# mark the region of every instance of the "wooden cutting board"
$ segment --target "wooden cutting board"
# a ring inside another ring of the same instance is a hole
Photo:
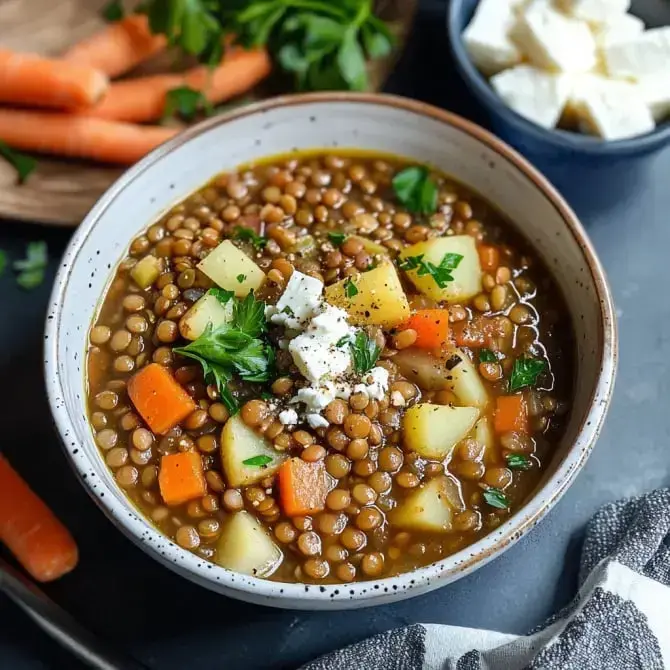
[[[40,158],[38,168],[23,185],[17,185],[15,171],[3,161],[0,161],[0,217],[61,226],[76,226],[100,196],[124,169],[77,161]],[[109,0],[0,0],[0,47],[55,56],[62,52],[66,47],[101,28],[104,24],[99,12]],[[378,15],[390,22],[402,45],[411,26],[416,7],[416,0],[378,0]],[[392,69],[398,54],[370,66],[370,79],[375,90],[379,90]],[[160,63],[148,63],[143,69],[150,72],[158,68]],[[254,92],[256,98],[264,97],[263,92]]]

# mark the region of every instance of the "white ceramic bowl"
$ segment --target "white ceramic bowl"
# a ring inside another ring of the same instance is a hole
[[[565,491],[586,460],[598,436],[611,397],[616,365],[616,330],[611,297],[603,271],[577,217],[543,177],[509,147],[480,128],[445,111],[402,98],[375,95],[328,93],[278,98],[244,108],[199,124],[162,146],[125,173],[98,202],[77,230],[62,260],[48,311],[45,339],[46,379],[50,403],[66,452],[85,488],[114,524],[148,554],[190,580],[233,598],[279,607],[307,609],[357,608],[403,599],[435,589],[468,574],[505,550],[540,520]],[[352,147],[387,152],[434,164],[481,194],[508,216],[546,262],[564,293],[575,329],[577,353],[575,395],[569,422],[562,441],[540,484],[522,509],[482,540],[435,564],[401,576],[346,585],[314,586],[275,583],[230,572],[178,547],[142,517],[118,488],[94,442],[86,411],[85,364],[88,329],[118,261],[123,257],[132,238],[168,209],[218,173],[254,159],[297,149]]]

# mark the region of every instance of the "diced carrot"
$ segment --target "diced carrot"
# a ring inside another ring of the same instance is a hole
[[[158,119],[163,115],[167,93],[171,90],[185,86],[204,93],[211,104],[216,104],[247,91],[269,74],[271,67],[269,56],[264,50],[249,50],[235,49],[226,55],[219,66],[213,70],[202,65],[183,74],[163,74],[129,79],[112,84],[107,94],[97,106],[80,110],[82,115],[121,121],[144,122]]]
[[[31,489],[0,453],[0,539],[32,577],[39,581],[44,582],[56,579],[72,570],[78,562],[78,548],[72,536],[46,505]]]
[[[455,323],[451,325],[451,331],[456,345],[460,347],[466,347],[477,348],[485,346],[487,339],[486,331],[475,323],[465,320]]]
[[[206,495],[207,487],[201,457],[197,451],[188,451],[162,456],[158,481],[162,498],[167,505],[178,505],[193,499]]]
[[[498,247],[491,245],[482,244],[478,246],[478,253],[482,270],[486,272],[495,272],[499,266],[500,262],[500,253]]]
[[[300,516],[318,513],[325,508],[325,501],[328,491],[327,475],[323,462],[307,462],[300,458],[292,458],[282,464],[278,472],[280,498],[283,511],[288,516]]]
[[[500,396],[496,397],[496,407],[494,415],[494,425],[495,431],[499,434],[512,431],[519,432],[526,434],[529,433],[526,404],[522,394],[514,394],[516,395]]]
[[[109,83],[106,74],[88,66],[48,59],[32,54],[19,53],[5,49],[0,49],[0,102],[22,105],[69,109],[92,105],[99,101],[107,90]]]
[[[449,312],[445,309],[424,309],[422,310],[417,310],[403,327],[416,331],[417,335],[415,346],[428,349],[435,349],[444,345],[447,341],[449,334]]]
[[[107,163],[132,164],[165,141],[177,134],[178,130],[155,126],[141,126],[67,114],[5,109],[0,109],[0,139],[15,149],[51,154],[75,158],[85,158]]]
[[[165,35],[152,35],[146,15],[133,14],[128,16],[117,22],[108,24],[105,28],[69,48],[62,56],[63,60],[96,68],[112,77],[116,77],[130,70],[142,62],[166,48],[167,42]]]
[[[136,409],[154,433],[161,434],[166,433],[184,419],[196,409],[194,401],[173,377],[167,368],[155,363],[151,363],[134,374],[127,382],[127,392]]]

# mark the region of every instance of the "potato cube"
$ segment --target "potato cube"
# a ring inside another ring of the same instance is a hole
[[[149,287],[155,281],[162,271],[162,265],[160,260],[156,256],[148,255],[141,259],[130,271],[130,276],[140,288],[145,289]]]
[[[229,300],[227,304],[222,304],[214,295],[206,294],[194,303],[191,307],[180,320],[179,325],[180,334],[186,339],[191,340],[196,340],[205,330],[210,323],[215,328],[232,320],[233,301]]]
[[[221,288],[234,292],[237,297],[246,297],[251,290],[256,291],[265,280],[265,274],[255,262],[229,240],[224,240],[203,260],[198,264],[198,268]]]
[[[454,511],[459,511],[462,507],[457,484],[447,476],[438,476],[430,480],[414,491],[409,496],[402,500],[398,506],[389,513],[388,517],[391,526],[411,530],[438,532],[449,532],[452,528],[452,519]]]

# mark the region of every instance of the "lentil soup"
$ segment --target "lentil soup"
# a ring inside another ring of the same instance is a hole
[[[178,545],[224,567],[247,574],[286,582],[339,583],[391,576],[425,566],[459,550],[491,531],[518,509],[538,482],[567,421],[573,375],[573,339],[567,309],[547,270],[505,219],[479,196],[441,173],[396,157],[352,151],[323,151],[277,156],[216,177],[133,240],[108,289],[90,333],[87,376],[91,425],[100,451],[120,487],[147,518]]]

